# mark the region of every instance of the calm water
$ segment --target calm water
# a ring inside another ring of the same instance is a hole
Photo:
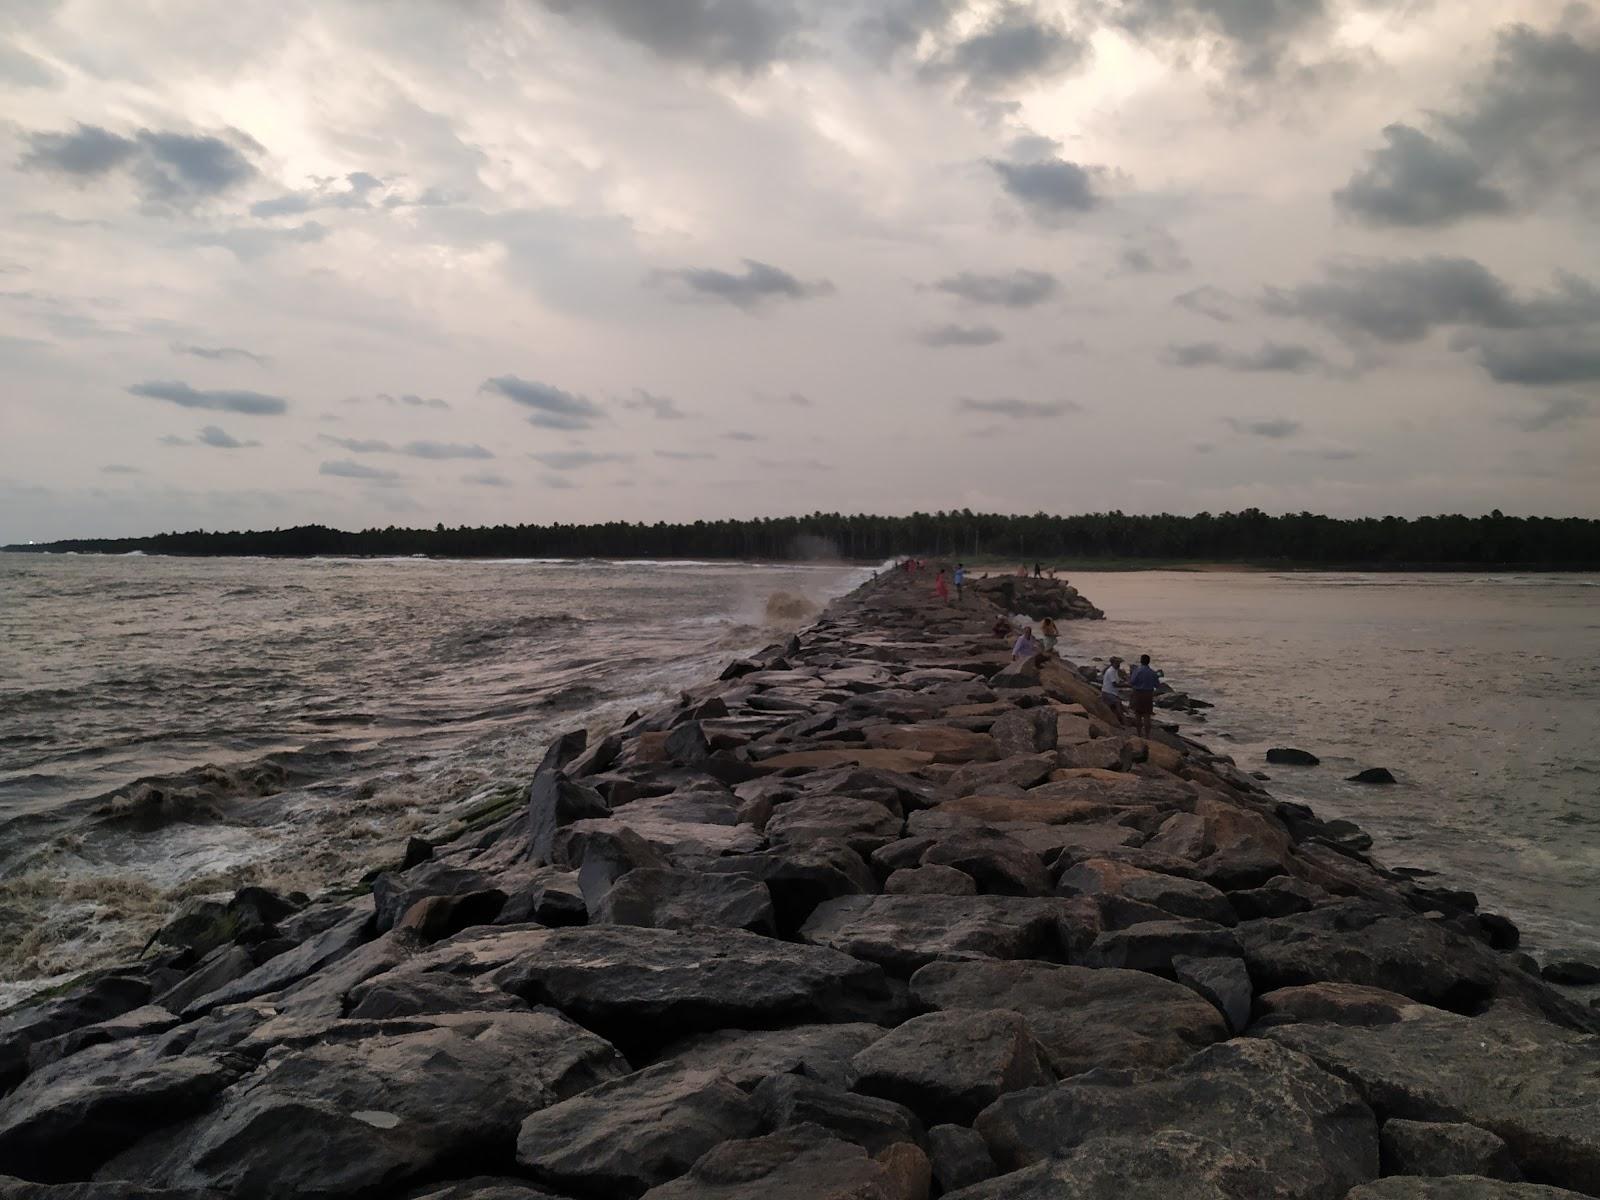
[[[866,574],[836,567],[628,563],[205,560],[0,556],[0,1005],[61,974],[129,955],[181,896],[261,881],[313,891],[386,860],[409,832],[426,832],[462,800],[529,773],[554,731],[615,720],[719,669],[728,657],[770,642],[804,615],[792,597],[821,602]],[[1323,757],[1321,769],[1270,768],[1276,793],[1363,823],[1388,863],[1435,868],[1520,922],[1534,948],[1600,953],[1600,580],[1589,578],[1158,573],[1076,575],[1073,579],[1109,618],[1066,627],[1066,648],[1081,659],[1149,651],[1174,685],[1218,704],[1192,732],[1256,770],[1268,745],[1298,745]],[[221,818],[138,830],[94,815],[105,799],[148,777],[198,784],[212,796]],[[1340,780],[1368,765],[1390,766],[1403,786],[1365,790]],[[240,781],[263,763],[285,772],[289,785],[264,798]]]
[[[1483,904],[1517,919],[1533,952],[1574,948],[1593,960],[1600,956],[1600,578],[1592,576],[1150,573],[1076,573],[1071,581],[1108,613],[1104,624],[1063,626],[1066,642],[1084,656],[1149,652],[1171,684],[1218,705],[1191,732],[1251,770],[1267,770],[1274,794],[1311,803],[1322,816],[1347,816],[1371,832],[1384,862],[1438,869],[1452,884],[1474,888]],[[1319,768],[1268,767],[1264,750],[1279,745],[1308,749],[1323,759]],[[1376,789],[1342,781],[1367,766],[1389,766],[1402,784]]]

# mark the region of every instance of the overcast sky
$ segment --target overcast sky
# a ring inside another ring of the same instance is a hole
[[[684,519],[833,510],[1268,511],[1600,513],[1600,11],[1558,0],[326,0],[258,3],[0,0],[0,541],[197,528]]]

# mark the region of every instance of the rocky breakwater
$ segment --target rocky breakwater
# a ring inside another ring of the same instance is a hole
[[[420,842],[364,892],[315,902],[253,890],[163,930],[161,953],[5,1017],[0,1037],[0,1197],[492,1200],[539,1197],[743,1200],[1104,1197],[1257,1200],[1483,1200],[1600,1194],[1600,1016],[1561,997],[1511,954],[1515,931],[1462,893],[1420,888],[1302,807],[1277,802],[1228,760],[1166,728],[1148,742],[1127,737],[1071,663],[1010,663],[989,602],[944,605],[897,576],[853,592],[797,637],[605,737],[563,736],[517,801],[436,847]]]

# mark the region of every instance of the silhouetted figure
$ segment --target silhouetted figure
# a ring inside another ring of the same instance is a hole
[[[1158,673],[1150,667],[1150,655],[1142,654],[1138,665],[1131,674],[1129,683],[1132,693],[1132,706],[1136,733],[1147,739],[1151,736],[1154,697],[1160,681]]]

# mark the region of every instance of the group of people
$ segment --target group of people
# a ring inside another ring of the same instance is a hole
[[[955,589],[957,603],[962,602],[966,573],[964,564],[958,563],[948,579],[943,568],[938,569],[935,582],[935,593],[945,604],[950,602],[950,588],[952,581]]]
[[[1127,678],[1130,694],[1134,729],[1138,736],[1150,738],[1153,720],[1154,698],[1160,684],[1160,673],[1152,668],[1150,655],[1144,653]],[[1042,659],[1053,654],[1059,635],[1055,621],[1047,617],[1040,624],[1039,637],[1035,637],[1032,625],[1025,626],[1012,645],[1012,661]],[[1101,675],[1100,698],[1119,723],[1125,726],[1127,711],[1121,697],[1123,658],[1113,655]],[[997,637],[1009,638],[1013,632],[1010,620],[1002,613],[996,620],[994,632]]]

